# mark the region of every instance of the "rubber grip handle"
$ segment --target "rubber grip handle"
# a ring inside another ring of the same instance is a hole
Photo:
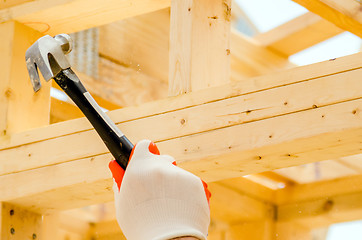
[[[87,91],[74,72],[69,68],[62,71],[54,77],[55,81],[74,102],[80,109],[95,129],[119,165],[125,170],[127,166],[133,147],[133,145],[130,141],[118,128],[103,111]]]

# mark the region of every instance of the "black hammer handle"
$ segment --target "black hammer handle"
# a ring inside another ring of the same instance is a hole
[[[89,93],[82,84],[74,72],[69,68],[64,70],[63,70],[54,77],[55,81],[74,102],[84,114],[93,126],[119,165],[125,170],[128,163],[131,152],[133,148],[133,144],[128,139],[102,110]]]

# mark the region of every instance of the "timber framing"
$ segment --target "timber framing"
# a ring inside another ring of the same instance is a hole
[[[362,64],[360,59],[361,53],[335,60],[294,69],[268,76],[258,77],[247,82],[229,84],[139,106],[117,110],[110,112],[110,116],[129,137],[137,141],[145,135],[157,142],[161,151],[174,156],[182,167],[191,171],[209,181],[213,181],[317,161],[325,160],[360,153],[362,124],[360,112],[362,108],[360,76]],[[11,136],[6,145],[3,141],[0,153],[1,159],[6,159],[1,170],[0,187],[2,201],[12,201],[39,209],[66,208],[68,201],[71,207],[80,206],[86,202],[90,204],[103,200],[102,191],[111,200],[110,177],[106,169],[106,164],[111,158],[85,119],[78,119]],[[71,193],[62,196],[59,200],[60,207],[51,195],[58,196],[61,191],[73,192],[77,195],[76,189],[84,182],[82,195],[90,196],[96,192],[98,197],[93,196],[88,199],[79,199],[79,206]],[[23,185],[15,192],[7,188],[7,184],[27,177],[27,184],[39,187],[33,188]],[[45,176],[51,174],[54,181],[44,182],[36,176]],[[211,139],[220,148],[208,149],[209,142],[204,139]],[[308,94],[302,96],[294,93],[308,89]],[[58,181],[65,175],[69,175],[66,181]],[[197,117],[200,112],[204,113],[204,118]],[[36,196],[33,202],[29,200],[31,195]],[[236,133],[245,137],[235,138]],[[85,195],[85,189],[93,190]],[[341,90],[341,84],[348,87]],[[53,154],[46,154],[45,149]],[[202,125],[197,122],[208,123]]]
[[[112,157],[90,124],[70,100],[63,101],[50,97],[51,84],[44,85],[42,91],[34,94],[28,80],[24,60],[25,51],[34,40],[45,34],[71,33],[95,27],[99,28],[100,38],[96,39],[98,76],[91,77],[83,73],[77,73],[95,98],[121,130],[134,142],[146,137],[157,143],[162,153],[172,155],[181,167],[206,180],[213,195],[210,207],[212,216],[208,240],[261,239],[265,240],[318,239],[311,230],[317,227],[327,228],[330,224],[361,219],[362,213],[362,68],[361,53],[298,68],[288,60],[289,56],[346,31],[361,37],[360,1],[349,0],[292,0],[311,11],[267,32],[249,38],[238,31],[241,17],[251,24],[241,8],[231,14],[233,0],[104,0],[101,5],[99,0],[14,0],[0,2],[0,32],[4,35],[0,60],[5,71],[0,71],[0,152],[0,239],[7,239],[102,240],[125,239],[116,222],[113,203],[112,178],[107,166]],[[293,178],[293,174],[302,168],[306,171]]]

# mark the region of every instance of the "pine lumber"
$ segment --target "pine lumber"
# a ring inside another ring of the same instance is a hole
[[[169,51],[170,37],[170,9],[168,8],[154,12],[130,18],[100,27],[100,38],[99,49],[100,55],[117,63],[128,68],[134,69],[140,75],[144,74],[158,81],[161,86],[168,82]],[[234,29],[232,29],[230,39],[231,73],[231,80],[239,80],[271,73],[284,69],[293,67],[286,57],[279,53],[263,46],[251,38],[246,37]],[[210,20],[216,21],[214,18]]]
[[[37,239],[41,240],[44,239],[42,233],[42,217],[40,214],[32,212],[17,206],[8,203],[0,202],[0,238],[5,240],[9,239]]]
[[[253,38],[263,46],[267,47],[285,56],[289,56],[301,51],[321,42],[344,32],[341,28],[339,28],[332,23],[311,12],[309,12],[265,33],[259,34]]]
[[[245,36],[236,30],[232,28],[231,35],[231,47],[230,45],[231,53],[231,80],[236,81],[241,80],[252,77],[259,76],[276,72],[286,69],[291,68],[296,66],[289,61],[286,55],[284,55],[272,49],[266,47],[262,45],[252,38]]]
[[[334,24],[340,28],[350,32],[362,38],[362,15],[360,9],[362,4],[358,1],[352,0],[292,0],[314,13],[329,21]]]
[[[41,92],[34,93],[25,62],[25,52],[35,40],[42,36],[40,33],[32,29],[17,22],[12,21],[0,25],[1,44],[0,49],[1,53],[0,58],[1,69],[0,74],[0,125],[0,136],[9,135],[16,132],[20,132],[37,127],[45,126],[49,124],[50,99],[50,85],[44,84]]]
[[[278,206],[278,220],[282,222],[292,221],[308,227],[324,227],[334,223],[358,220],[361,218],[362,210],[362,192],[358,192],[356,193],[351,193],[342,195],[338,195],[330,197],[326,197],[298,203],[295,203]]]
[[[173,0],[171,3],[169,61],[169,95],[174,96],[209,87],[221,85],[228,82],[230,77],[230,38],[231,0],[219,0],[211,2],[206,0]]]
[[[157,11],[129,18],[106,25],[100,27],[99,48],[99,55],[111,59],[124,67],[130,68],[140,75],[146,75],[154,79],[158,80],[166,85],[166,96],[167,94],[168,70],[169,49],[170,27],[170,7]]]
[[[59,100],[55,98],[51,98],[51,104],[50,119],[51,123],[54,123],[68,120],[73,119],[84,117],[83,113],[74,105],[70,103]]]
[[[161,152],[173,155],[178,161],[180,166],[193,172],[208,181],[213,181],[317,161],[335,158],[344,155],[352,155],[360,152],[361,123],[360,112],[362,101],[359,81],[361,62],[360,53],[344,58],[289,70],[285,72],[257,78],[245,82],[207,89],[192,93],[135,107],[112,111],[110,116],[132,140],[136,141],[146,136],[158,143]],[[12,202],[39,210],[66,209],[112,200],[112,180],[106,165],[111,157],[86,120],[82,118],[18,134],[2,142],[0,153],[3,165],[0,178],[0,200]],[[16,190],[6,187],[16,182],[22,182]]]
[[[316,199],[320,199],[340,195],[346,195],[355,193],[362,192],[362,184],[361,186],[362,179],[362,175],[354,175],[346,177],[330,180],[320,181],[312,183],[304,184],[299,184],[275,191],[276,204],[281,205],[285,205],[293,203],[297,203],[306,202]]]
[[[20,22],[36,30],[45,34],[54,35],[61,33],[71,33],[95,27],[113,22],[119,20],[158,10],[170,6],[170,0],[104,0],[101,5],[98,0],[55,0],[53,1],[43,0],[29,2],[0,10],[0,21],[1,23],[13,20]]]
[[[165,147],[175,143],[178,148],[170,147],[178,160],[186,165],[189,160],[195,157],[204,158],[205,149],[197,149],[198,143],[187,142],[193,139],[202,139],[202,135],[216,136],[216,134],[230,134],[234,131],[245,131],[244,138],[237,141],[230,136],[230,142],[220,145],[218,151],[235,152],[234,147],[239,147],[238,143],[252,144],[256,150],[258,145],[269,144],[286,139],[294,140],[292,133],[302,136],[309,133],[306,129],[325,125],[320,129],[324,129],[332,118],[338,119],[344,117],[337,115],[346,112],[345,120],[351,120],[352,126],[358,126],[360,100],[361,86],[359,79],[362,70],[359,69],[319,78],[313,80],[253,93],[239,95],[163,114],[138,116],[135,120],[126,122],[122,119],[123,111],[119,109],[119,118],[115,122],[125,122],[119,125],[132,139],[138,140],[144,136],[148,136]],[[18,147],[5,146],[0,152],[0,156],[6,159],[15,159],[10,162],[4,162],[0,174],[12,173],[87,157],[103,154],[107,151],[94,131],[78,129],[75,133],[53,137],[51,132],[47,130],[44,140],[31,143],[24,146],[24,142]],[[274,132],[273,130],[280,120],[294,122],[288,134],[281,132]],[[257,139],[257,133],[249,131],[249,124],[256,127],[263,123],[268,118],[271,129],[265,127],[256,130],[261,136],[269,134],[267,139]],[[88,150],[89,141],[93,141],[98,145]],[[206,92],[211,98],[213,90],[218,92],[216,88]],[[311,122],[310,127],[304,126],[307,121]],[[247,133],[254,139],[255,143],[251,142]],[[293,121],[294,115],[302,119]],[[42,149],[46,149],[53,154],[49,155]],[[212,148],[218,145],[213,143],[208,145]],[[325,112],[332,108],[337,112]],[[298,128],[307,127],[300,133]],[[331,122],[331,131],[336,124]],[[312,119],[309,115],[315,115],[316,119]],[[73,121],[64,125],[74,125]],[[259,170],[271,170],[266,167]],[[66,151],[58,146],[65,146]],[[143,109],[149,110],[146,104]],[[207,161],[212,167],[214,163]],[[215,151],[212,156],[216,157],[217,155]],[[182,139],[182,144],[176,143]],[[264,162],[260,160],[259,167]],[[319,128],[313,130],[318,133]],[[202,168],[209,169],[202,164]],[[29,160],[24,162],[24,158]],[[252,157],[258,158],[258,155]]]

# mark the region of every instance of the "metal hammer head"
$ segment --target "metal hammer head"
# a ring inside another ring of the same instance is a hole
[[[65,55],[72,51],[72,41],[69,35],[65,34],[61,34],[54,37],[54,38],[48,35],[42,37],[35,42],[26,52],[26,61],[27,67],[32,84],[35,92],[39,90],[41,86],[38,70],[39,69],[43,76],[46,81],[48,81],[57,75],[60,71],[71,67]]]

